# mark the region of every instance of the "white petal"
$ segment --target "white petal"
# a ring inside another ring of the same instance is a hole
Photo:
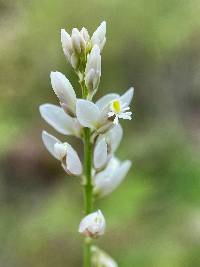
[[[63,103],[67,104],[72,111],[75,112],[76,100],[76,95],[74,90],[71,84],[67,78],[62,73],[55,71],[57,72],[51,72],[50,76],[53,89],[55,93],[59,99],[61,103]]]
[[[80,99],[78,100],[77,101],[76,108],[76,112],[77,118],[82,126],[94,129],[99,126],[98,125],[100,117],[100,111],[97,105],[96,105],[90,101],[81,99]]]
[[[81,222],[79,226],[79,233],[85,234],[87,236],[93,237],[97,237],[104,234],[106,224],[105,219],[101,211],[99,209],[98,211],[91,213],[84,217]]]
[[[133,97],[134,92],[134,88],[132,87],[128,89],[120,98],[120,101],[121,99],[122,103],[126,103],[127,105],[128,106],[129,106]]]
[[[131,166],[131,161],[127,160],[120,164],[118,161],[118,167],[116,163],[114,163],[112,174],[108,175],[109,174],[104,173],[104,175],[100,175],[101,173],[98,174],[95,178],[95,183],[96,187],[95,190],[101,197],[109,194],[115,190],[120,184],[123,180],[128,172]]]
[[[83,37],[86,43],[87,42],[88,42],[90,38],[89,34],[87,29],[83,27],[80,32]]]
[[[39,108],[42,118],[53,127],[60,133],[68,135],[72,135],[75,133],[74,128],[75,119],[66,114],[62,108],[58,106],[51,104],[43,104],[42,106],[41,104]]]
[[[115,190],[121,183],[123,181],[131,166],[131,161],[127,160],[128,161],[124,161],[116,170],[112,178],[107,184],[106,191],[105,189],[101,196],[104,196],[109,194]]]
[[[47,149],[51,154],[53,156],[57,159],[59,160],[60,159],[56,153],[55,153],[54,149],[54,145],[58,143],[58,144],[60,143],[61,144],[60,140],[57,139],[57,138],[50,134],[45,131],[43,131],[42,134],[42,139],[44,144]]]
[[[67,148],[66,165],[67,170],[69,170],[69,172],[75,175],[80,175],[82,172],[82,164],[77,153],[72,147],[71,145],[67,144]]]
[[[118,267],[118,264],[113,260],[115,259],[112,259],[110,255],[109,255],[104,251],[93,245],[91,249],[92,253],[92,263],[93,261],[95,266],[112,267]]]
[[[116,125],[112,128],[112,129],[108,131],[105,135],[106,140],[111,147],[111,153],[114,153],[118,147],[122,139],[123,134],[123,130],[120,124]]]
[[[104,46],[106,41],[106,36],[105,38],[106,32],[106,23],[107,22],[103,21],[93,34],[91,38],[92,44],[92,45],[96,45],[95,44],[99,46],[100,50],[102,50]]]
[[[110,181],[112,178],[113,174],[118,167],[120,163],[119,160],[114,157],[112,157],[108,163],[108,164],[104,170],[96,174],[94,177],[95,190],[100,191],[104,191],[104,187],[108,186],[107,185],[107,181]]]
[[[97,140],[97,142],[94,149],[94,166],[96,169],[100,169],[101,168],[106,164],[107,160],[107,144],[105,140],[105,138],[100,138],[102,139]]]
[[[61,29],[61,40],[63,51],[69,62],[70,62],[70,58],[73,51],[72,50],[72,44],[70,35],[63,29]]]
[[[110,93],[112,94],[108,94],[100,98],[96,103],[97,107],[98,106],[100,110],[104,109],[107,105],[115,99],[119,98],[119,95],[114,93]]]
[[[67,152],[66,147],[67,146],[63,143],[56,143],[54,146],[54,153],[59,160],[61,160],[65,157]]]

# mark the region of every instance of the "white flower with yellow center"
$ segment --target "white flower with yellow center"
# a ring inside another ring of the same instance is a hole
[[[79,122],[82,126],[87,127],[93,130],[98,130],[99,134],[100,133],[100,129],[102,129],[105,125],[109,123],[113,126],[112,124],[114,124],[107,118],[116,116],[117,118],[114,123],[118,125],[118,118],[131,119],[131,112],[126,112],[129,108],[129,106],[133,97],[134,91],[133,87],[131,87],[122,95],[121,96],[115,93],[108,94],[104,96],[94,103],[88,100],[82,99],[78,99],[76,103],[76,115]],[[113,107],[113,103],[114,101],[114,106]],[[115,102],[116,100],[117,102],[116,104]]]
[[[113,117],[114,115],[114,119],[113,123],[116,125],[118,125],[119,121],[120,118],[125,119],[131,120],[132,119],[131,117],[132,113],[133,112],[127,111],[131,109],[130,108],[125,101],[125,103],[122,102],[120,98],[113,100],[110,105],[110,110],[112,110],[108,113],[108,117]]]

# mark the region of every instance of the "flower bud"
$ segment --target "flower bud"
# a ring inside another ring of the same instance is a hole
[[[86,43],[89,42],[90,38],[90,37],[86,28],[83,27],[80,32],[82,36]]]
[[[99,210],[97,211],[92,213],[84,217],[81,222],[79,226],[79,233],[81,233],[87,237],[96,238],[104,234],[105,230],[106,222],[105,224],[105,219],[101,211]]]
[[[77,28],[73,28],[72,31],[71,40],[72,38],[72,46],[74,50],[78,55],[85,50],[86,46],[86,43],[82,35]]]
[[[118,267],[117,263],[106,253],[102,250],[95,246],[92,246],[91,250],[92,254],[92,263],[93,265],[91,266],[98,267]]]
[[[50,76],[51,80],[52,87],[55,93],[59,99],[61,103],[62,104],[66,104],[72,112],[73,113],[75,113],[76,99],[76,95],[74,90],[71,84],[67,78],[62,73],[55,71],[57,72],[51,72]]]
[[[71,56],[73,52],[72,45],[72,43],[70,35],[63,29],[61,29],[61,41],[64,54],[67,58],[70,63],[71,63]]]
[[[93,46],[96,45],[98,46],[101,51],[102,51],[102,50],[104,46],[106,41],[106,36],[105,38],[106,32],[106,23],[107,22],[103,21],[93,34],[91,40]]]
[[[98,88],[99,82],[100,82],[101,72],[101,59],[100,50],[98,46],[96,44],[92,49],[90,54],[89,54],[87,58],[87,62],[85,72],[85,83],[90,92],[91,95],[95,95],[94,94]]]
[[[78,56],[74,53],[72,53],[70,60],[72,67],[76,70],[77,69],[79,64],[79,60]]]

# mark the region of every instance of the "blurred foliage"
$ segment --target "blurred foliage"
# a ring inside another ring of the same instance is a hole
[[[84,2],[63,0],[52,1],[46,0],[0,0],[0,29],[1,33],[0,46],[0,166],[0,240],[0,265],[6,267],[22,267],[81,266],[82,240],[77,233],[77,227],[82,216],[82,195],[80,191],[78,178],[64,177],[62,170],[44,149],[41,143],[40,136],[42,128],[50,129],[39,117],[38,106],[44,102],[58,103],[49,83],[49,74],[51,70],[60,70],[68,76],[78,93],[79,89],[74,75],[63,55],[60,42],[60,28],[85,27],[92,33],[102,20],[106,20],[108,29],[106,46],[103,51],[102,76],[98,97],[109,91],[121,92],[132,85],[136,88],[133,108],[136,117],[129,123],[124,123],[125,137],[118,153],[121,158],[130,158],[133,162],[132,170],[122,186],[111,195],[97,202],[106,215],[108,227],[107,234],[98,243],[102,246],[119,262],[119,266],[160,267],[190,267],[199,266],[200,230],[199,194],[200,190],[200,161],[199,157],[200,135],[199,117],[200,113],[200,51],[199,47],[200,37],[200,4],[199,0],[187,1],[183,0],[153,1],[142,0],[126,1],[113,0],[107,1],[85,0]],[[78,148],[82,145],[71,139]]]

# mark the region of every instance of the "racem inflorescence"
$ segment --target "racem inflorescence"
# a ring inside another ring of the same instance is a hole
[[[115,93],[111,93],[104,96],[95,102],[92,101],[94,96],[98,89],[101,75],[101,53],[106,41],[106,23],[104,20],[90,38],[86,27],[80,30],[73,28],[70,36],[63,28],[61,31],[61,41],[64,54],[67,60],[71,65],[77,75],[80,86],[80,90],[76,91],[64,74],[56,71],[50,74],[52,88],[59,100],[60,106],[49,104],[44,104],[40,106],[40,113],[44,120],[60,133],[64,135],[71,135],[81,139],[84,145],[84,162],[82,163],[75,149],[67,142],[63,142],[45,131],[42,132],[42,139],[44,144],[47,149],[60,163],[66,173],[80,177],[80,183],[84,188],[85,210],[85,217],[80,221],[79,232],[85,236],[84,244],[84,267],[118,267],[117,263],[106,253],[93,244],[95,239],[104,234],[106,225],[104,216],[100,210],[95,211],[93,207],[96,198],[103,197],[109,194],[118,187],[125,177],[131,166],[130,160],[121,161],[114,155],[119,145],[123,135],[123,130],[118,120],[125,119],[131,120],[132,113],[129,106],[133,96],[134,91],[132,87],[122,95]],[[81,94],[81,99],[76,96]]]

